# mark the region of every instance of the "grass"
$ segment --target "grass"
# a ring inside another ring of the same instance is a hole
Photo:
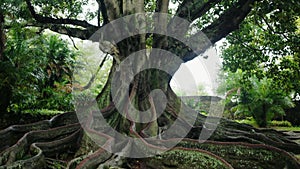
[[[256,128],[260,128],[259,127],[256,122],[253,118],[249,118],[249,119],[238,120],[234,120],[239,123],[243,123],[248,124]]]
[[[281,131],[300,131],[300,126],[272,126],[271,124],[270,128],[275,129]],[[238,120],[234,120],[239,123],[243,123],[248,124],[256,128],[260,128],[259,127],[253,118],[247,118],[249,119]],[[273,121],[274,124],[274,122],[278,123],[278,121],[277,121]],[[280,122],[286,122],[284,121],[279,121]],[[282,124],[286,125],[284,123]]]
[[[281,131],[300,131],[300,127],[299,126],[297,127],[271,127],[271,128]]]
[[[45,115],[50,115],[48,116],[52,115],[55,115],[60,114],[65,112],[63,111],[54,110],[42,109],[29,110],[31,109],[27,110],[26,110],[21,113],[27,114],[38,115],[36,114]]]

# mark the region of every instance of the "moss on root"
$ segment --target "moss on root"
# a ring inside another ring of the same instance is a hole
[[[151,157],[140,159],[135,159],[129,158],[123,159],[121,164],[117,165],[109,165],[113,162],[105,163],[98,168],[113,169],[122,168],[139,169],[137,168],[152,169],[190,169],[233,169],[233,167],[221,158],[209,152],[202,150],[193,149],[179,148],[175,148],[161,154]]]
[[[293,169],[296,168],[300,168],[299,164],[294,156],[286,152],[276,148],[264,145],[256,144],[222,142],[218,142],[208,141],[204,143],[199,143],[191,140],[187,140],[181,142],[178,146],[186,147],[196,149],[200,149],[208,151],[213,153],[222,158],[237,169],[258,169],[269,168],[276,169],[289,168]]]
[[[218,158],[211,155],[202,151],[202,152],[195,150],[173,149],[162,154],[145,160],[146,165],[148,168],[167,169],[175,168],[180,169],[184,169],[188,168],[195,169],[203,169],[207,168],[207,169],[211,168],[226,169],[231,168],[231,166],[229,166],[219,159]]]
[[[109,153],[95,144],[87,134],[83,134],[82,129],[77,122],[75,113],[66,113],[57,116],[49,120],[40,122],[33,124],[12,126],[4,130],[0,131],[0,168],[34,168],[38,169],[43,168],[67,168],[71,169],[80,168],[122,168],[135,169],[139,168],[152,169],[172,169],[170,168],[184,169],[188,168],[195,169],[202,168],[212,169],[219,168],[256,169],[260,168],[285,169],[293,169],[300,168],[300,164],[292,153],[298,154],[299,145],[285,138],[285,134],[269,130],[259,130],[251,128],[247,126],[234,123],[222,122],[219,129],[213,138],[217,138],[223,142],[211,141],[207,141],[201,144],[198,140],[186,139],[182,140],[175,148],[154,157],[141,159],[135,159],[122,157]],[[236,133],[244,136],[249,139],[242,143],[238,141],[242,139],[228,139],[228,133]],[[99,136],[100,142],[104,144],[109,143],[106,137]],[[146,146],[152,146],[151,142],[147,142]],[[161,148],[152,150],[161,152]],[[160,140],[167,142],[173,140]],[[250,133],[245,131],[250,129]],[[251,141],[256,139],[259,141]],[[198,131],[193,131],[197,134]],[[226,139],[223,140],[221,136]],[[141,147],[143,146],[141,141]]]

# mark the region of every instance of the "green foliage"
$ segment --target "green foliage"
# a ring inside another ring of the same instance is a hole
[[[146,159],[146,164],[151,167],[148,168],[168,169],[175,168],[182,169],[191,168],[195,169],[208,168],[230,168],[226,166],[225,166],[223,162],[220,161],[220,159],[200,151],[194,150],[186,150],[174,149],[165,152],[152,158]]]
[[[234,72],[240,69],[244,72],[244,79],[255,75],[257,78],[261,79],[265,77],[273,79],[275,83],[287,92],[299,92],[300,72],[299,52],[300,34],[298,33],[298,19],[300,15],[299,2],[284,3],[283,1],[276,0],[274,1],[267,1],[257,2],[254,6],[254,10],[243,22],[238,30],[226,37],[226,42],[224,42],[222,56],[223,60],[224,70]]]
[[[188,100],[184,101],[186,105],[190,107],[194,110],[200,113],[207,114],[203,109],[203,106],[201,102],[196,101],[193,99],[186,99]]]
[[[22,113],[34,114],[47,115],[54,115],[64,113],[64,111],[55,110],[43,109],[30,109],[26,110],[23,110]]]
[[[288,121],[280,121],[272,120],[269,125],[272,127],[292,127],[292,124]]]
[[[208,94],[206,90],[205,89],[205,85],[204,85],[201,83],[200,82],[197,86],[198,91],[197,89],[197,95],[200,96],[207,96]]]
[[[228,71],[223,71],[218,75],[221,76],[222,81],[220,82],[219,83],[218,90],[217,88],[217,93],[221,94],[225,94],[224,93],[231,96],[236,94],[236,92],[241,85],[246,83],[247,81],[247,79],[244,79],[244,72],[240,69],[239,69],[234,72]]]
[[[256,77],[252,77],[249,81],[250,81],[249,86],[243,87],[239,96],[238,101],[237,110],[234,115],[242,114],[249,115],[253,117],[259,126],[263,127],[267,127],[267,122],[271,120],[275,115],[281,115],[279,116],[285,115],[284,109],[287,108],[293,107],[294,105],[291,98],[283,91],[275,87],[272,79],[264,78],[260,80]]]
[[[253,146],[239,144],[221,143],[212,144],[207,142],[202,143],[196,142],[183,141],[178,144],[179,146],[191,148],[195,148],[211,152],[225,160],[235,168],[239,168],[241,169],[245,168],[249,169],[256,168],[274,168],[274,164],[278,161],[276,168],[283,168],[289,165],[291,165],[290,169],[291,168],[297,168],[297,164],[290,159],[292,158],[287,157],[285,153],[283,153],[276,151],[272,151],[272,149],[257,145],[254,149]],[[237,158],[232,158],[232,154],[243,158],[240,160],[235,159]],[[215,167],[206,167],[201,168],[217,168]],[[296,164],[295,166],[290,164]],[[186,168],[191,168],[190,166]]]
[[[227,96],[225,101],[228,117],[234,116],[231,118],[238,119],[242,119],[248,117],[253,117],[256,122],[259,126],[265,127],[269,121],[276,117],[285,115],[284,109],[293,107],[294,105],[290,96],[290,93],[283,90],[276,84],[274,79],[263,77],[265,78],[260,79],[255,76],[245,78],[244,73],[239,68],[235,73],[229,72],[223,75],[225,80],[218,90],[221,92],[227,91],[226,94]]]
[[[36,107],[44,109],[53,110],[58,110],[69,111],[73,110],[73,103],[72,105],[73,98],[70,92],[71,92],[71,88],[70,91],[68,91],[58,90],[57,88],[53,88],[48,86],[42,90],[43,95],[48,96],[46,97],[42,97],[37,103]]]
[[[243,79],[244,72],[243,74],[242,70],[238,69],[236,72],[224,71],[221,72],[219,76],[221,76],[222,81],[218,83],[220,84],[219,85],[216,92],[223,95],[225,92],[226,97],[224,101],[223,100],[223,104],[225,104],[225,109],[223,115],[224,117],[232,119],[238,119],[245,118],[245,116],[240,114],[236,114],[235,112],[237,112],[238,108],[238,100],[239,96],[242,86],[246,86],[247,82],[248,83],[247,79]]]
[[[193,94],[195,96],[207,96],[208,94],[206,90],[205,85],[201,83],[200,82],[197,86],[197,91],[194,93],[190,93]],[[180,96],[188,96],[188,94],[183,90],[179,87],[175,85],[172,85],[172,88],[177,95]]]
[[[300,127],[271,127],[279,131],[291,131],[295,132],[295,131],[299,132],[300,131]],[[298,140],[297,142],[299,142]]]
[[[88,97],[95,97],[100,93],[104,86],[108,78],[112,64],[112,58],[107,58],[104,65],[99,69],[99,65],[103,60],[105,58],[105,54],[100,54],[98,53],[99,49],[97,44],[88,42],[83,42],[77,44],[78,47],[81,52],[81,56],[76,58],[76,62],[74,70],[73,79],[73,86],[76,88],[82,88],[86,86],[90,83],[93,82],[89,88],[84,90],[84,91],[79,92],[85,95],[81,97],[86,97],[91,94],[93,95]],[[93,80],[93,76],[95,77]]]
[[[0,75],[0,78],[9,83],[12,88],[12,97],[9,109],[9,111],[19,112],[28,109],[43,109],[66,110],[72,110],[73,108],[72,103],[71,105],[72,98],[71,94],[72,68],[75,63],[75,59],[76,53],[69,49],[66,41],[61,40],[58,36],[52,35],[40,35],[36,34],[37,29],[23,29],[16,27],[8,32],[7,36],[9,37],[6,46],[5,55],[9,60],[6,62],[0,62],[0,64],[11,63],[6,67],[5,71],[7,75],[4,77]]]
[[[145,0],[144,3],[145,8],[147,12],[155,12],[156,4],[156,0]]]
[[[90,21],[94,19],[97,15],[97,11],[87,7],[90,5],[97,6],[96,2],[88,0],[70,0],[66,1],[54,0],[50,1],[46,0],[30,0],[30,2],[34,8],[36,13],[37,14],[44,17],[48,17],[44,21],[45,23],[47,19],[52,18],[57,19],[64,18],[76,20],[82,20],[86,19],[86,21]],[[0,9],[3,13],[5,17],[5,24],[9,29],[19,27],[38,27],[40,32],[45,29],[49,25],[42,23],[37,23],[30,12],[28,6],[24,0],[1,0]]]
[[[251,117],[248,117],[248,118],[241,120],[235,120],[236,122],[241,123],[248,124],[254,127],[259,127],[255,120]]]
[[[283,116],[285,113],[283,109],[294,106],[290,97],[294,93],[299,93],[300,87],[300,78],[299,45],[300,34],[298,33],[300,10],[298,1],[292,1],[287,4],[278,0],[273,1],[263,1],[255,3],[253,12],[250,13],[242,23],[238,29],[227,36],[222,48],[223,67],[225,79],[224,84],[219,88],[219,92],[227,92],[226,104],[231,106],[227,110],[228,114],[234,114],[234,117],[244,118],[249,116],[254,118],[259,126],[265,127],[270,120],[276,116]]]

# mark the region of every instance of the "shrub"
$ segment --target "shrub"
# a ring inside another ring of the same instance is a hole
[[[275,120],[271,121],[269,125],[273,127],[292,127],[292,124],[288,121],[284,120],[286,121],[278,121]]]

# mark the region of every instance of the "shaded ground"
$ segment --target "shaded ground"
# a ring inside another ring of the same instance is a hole
[[[3,129],[4,129],[12,125],[21,124],[27,124],[37,122],[42,120],[46,120],[51,118],[56,115],[54,113],[53,115],[47,114],[29,114],[31,113],[22,114],[12,113],[14,112],[10,113],[0,113],[0,130]]]
[[[81,127],[78,123],[76,115],[73,111],[55,116],[49,120],[43,120],[36,123],[21,125],[14,125],[0,131],[0,169],[9,168],[34,168],[38,169],[45,168],[99,168],[108,169],[114,167],[133,169],[143,168],[156,169],[166,169],[177,168],[181,169],[190,168],[230,168],[251,169],[255,168],[278,169],[286,168],[295,169],[300,168],[299,161],[295,158],[295,154],[300,154],[300,146],[294,142],[298,142],[300,133],[291,132],[287,133],[278,132],[270,129],[258,130],[249,126],[227,121],[222,122],[210,140],[200,144],[197,140],[187,138],[181,141],[174,149],[151,158],[137,159],[122,158],[105,151],[93,143],[84,133]],[[199,131],[195,130],[191,132],[195,134]]]

